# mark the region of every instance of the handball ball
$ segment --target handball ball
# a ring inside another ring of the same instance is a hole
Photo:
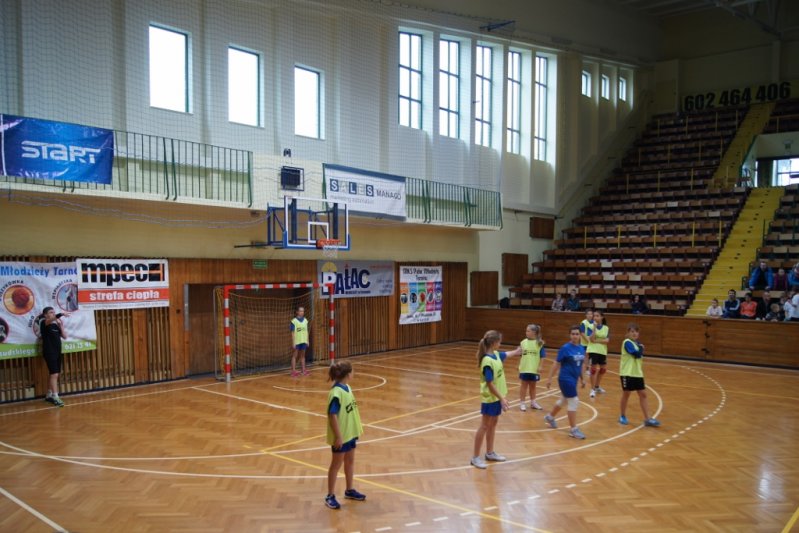
[[[26,288],[20,287],[14,290],[12,294],[12,300],[16,307],[23,309],[27,306],[30,300],[30,293]]]

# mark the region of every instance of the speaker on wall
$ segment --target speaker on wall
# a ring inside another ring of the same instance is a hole
[[[303,190],[304,185],[303,181],[304,175],[304,169],[295,167],[282,166],[280,172],[280,177],[281,187],[284,189]]]

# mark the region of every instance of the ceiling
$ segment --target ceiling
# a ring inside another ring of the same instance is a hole
[[[722,9],[732,12],[739,12],[741,16],[746,15],[753,16],[758,4],[767,4],[775,0],[612,0],[612,2],[624,8],[660,19],[713,9]]]

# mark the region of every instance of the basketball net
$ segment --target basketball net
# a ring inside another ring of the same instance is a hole
[[[318,239],[316,242],[317,247],[322,251],[322,255],[326,258],[337,258],[338,254],[340,241],[337,239]]]

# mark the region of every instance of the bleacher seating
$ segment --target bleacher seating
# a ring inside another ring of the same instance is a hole
[[[555,243],[556,248],[545,251],[543,261],[533,263],[533,273],[527,274],[522,284],[510,289],[511,307],[549,309],[556,294],[567,295],[570,289],[577,288],[583,307],[590,306],[612,312],[629,312],[631,298],[638,294],[646,300],[652,313],[682,315],[692,301],[746,199],[747,189],[724,190],[708,188],[715,169],[746,113],[746,108],[732,108],[685,115],[662,115],[654,117],[644,134],[635,142],[614,172],[573,223]]]
[[[778,133],[792,131],[799,131],[799,99],[791,99],[777,102],[771,114],[771,117],[763,133]]]
[[[765,260],[775,273],[780,268],[790,271],[796,263],[799,263],[799,184],[793,184],[786,187],[780,202],[780,207],[775,214],[774,220],[770,223],[768,232],[764,238],[764,244],[758,249],[757,260],[749,264],[749,273],[760,260]],[[748,283],[749,276],[742,276],[742,288]]]

